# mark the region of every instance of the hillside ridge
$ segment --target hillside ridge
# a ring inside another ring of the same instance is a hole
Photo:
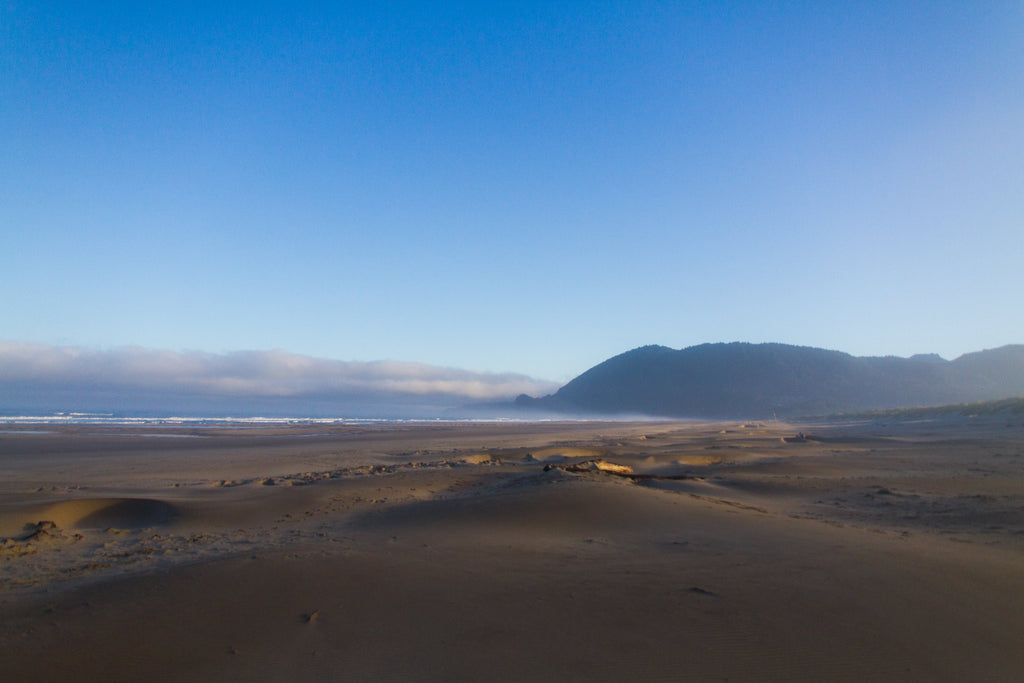
[[[1010,345],[965,354],[950,361],[933,354],[916,354],[908,358],[893,356],[856,356],[840,351],[778,343],[723,342],[702,344],[677,350],[662,345],[645,345],[617,355],[585,371],[552,394],[541,398],[522,396],[515,402],[520,408],[568,414],[634,414],[667,417],[791,417],[918,406],[954,404],[1024,396],[1024,345]]]

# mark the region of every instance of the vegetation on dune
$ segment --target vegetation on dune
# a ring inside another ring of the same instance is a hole
[[[838,415],[847,418],[877,418],[916,419],[949,416],[959,416],[1024,415],[1024,397],[1012,398],[937,406],[924,406],[874,410]]]

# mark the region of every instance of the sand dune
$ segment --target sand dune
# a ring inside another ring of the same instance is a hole
[[[315,438],[298,428],[211,431],[204,439],[166,439],[151,453],[126,430],[107,434],[12,435],[0,452],[0,515],[7,529],[22,521],[21,536],[5,532],[0,563],[0,664],[11,680],[51,680],[72,675],[78,680],[1016,680],[1024,669],[1024,425],[1004,421],[826,425],[612,424],[468,425],[345,430]],[[39,438],[49,443],[45,472],[26,465],[24,453],[43,450]],[[111,458],[95,457],[106,442]],[[786,441],[803,430],[804,442]]]
[[[142,498],[79,498],[30,508],[7,514],[0,518],[0,533],[15,535],[24,528],[43,521],[51,521],[57,528],[72,529],[139,529],[161,525],[173,519],[177,513],[174,505],[163,500]]]

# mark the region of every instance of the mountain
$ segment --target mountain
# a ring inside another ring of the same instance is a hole
[[[757,344],[735,342],[706,344],[676,350],[656,345],[640,347],[614,357],[581,374],[553,394],[537,399],[521,395],[516,402],[520,409],[575,414],[639,414],[652,416],[741,418],[805,416],[889,408],[971,402],[1024,395],[1024,345],[1011,345],[964,355],[950,362],[930,353],[909,357],[857,357],[838,351],[773,343]]]

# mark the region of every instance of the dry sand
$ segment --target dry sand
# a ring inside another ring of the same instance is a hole
[[[0,666],[3,680],[741,680],[1024,680],[1024,425],[1019,417],[800,425],[745,423],[574,423],[224,428],[66,426],[4,429],[0,436]]]

